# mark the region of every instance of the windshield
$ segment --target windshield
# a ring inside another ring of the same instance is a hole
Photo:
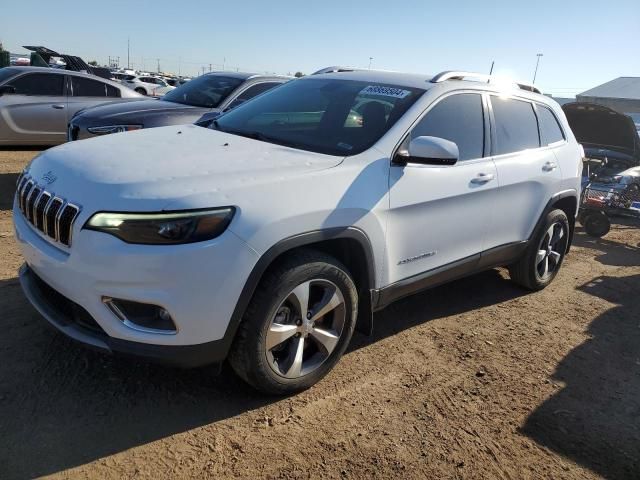
[[[344,156],[354,155],[369,148],[388,131],[391,127],[423,93],[423,89],[377,83],[337,79],[314,79],[308,78],[287,83],[235,108],[219,118],[211,127],[230,133],[245,136],[263,141],[326,154]]]
[[[162,100],[193,106],[207,108],[217,108],[223,100],[244,81],[242,79],[215,75],[203,75],[192,80],[180,86],[163,96]]]

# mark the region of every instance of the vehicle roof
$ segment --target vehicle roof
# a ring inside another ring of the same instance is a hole
[[[330,78],[372,82],[402,86],[427,90],[440,85],[451,86],[455,85],[455,89],[465,88],[487,90],[485,91],[504,92],[504,87],[497,83],[489,83],[485,82],[461,79],[453,79],[435,83],[430,82],[435,76],[428,74],[420,74],[389,71],[363,70],[354,70],[352,71],[347,71],[316,74],[302,78]],[[555,103],[549,97],[517,87],[515,81],[513,81],[514,89],[508,93],[513,93],[517,92],[517,95],[529,98],[547,104]]]

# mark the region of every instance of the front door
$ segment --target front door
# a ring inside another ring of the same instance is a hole
[[[65,75],[46,73],[28,73],[10,81],[5,84],[15,87],[15,93],[5,94],[0,97],[0,112],[2,128],[0,141],[28,144],[48,144],[52,145],[64,142],[66,138],[66,118]]]
[[[389,279],[392,283],[442,267],[446,268],[465,263],[471,268],[475,265],[482,250],[488,222],[495,207],[495,195],[498,182],[496,170],[492,159],[488,157],[488,120],[482,94],[468,92],[449,95],[438,101],[414,127],[405,141],[421,136],[433,136],[447,139],[456,143],[460,153],[458,162],[451,166],[437,166],[410,164],[406,166],[392,165],[390,175],[390,210],[387,234],[388,242]]]

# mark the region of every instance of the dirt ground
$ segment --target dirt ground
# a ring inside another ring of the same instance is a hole
[[[640,229],[618,226],[602,240],[595,241],[577,231],[574,247],[556,281],[546,290],[532,295],[512,285],[504,271],[493,270],[398,302],[375,316],[375,336],[355,335],[350,349],[334,371],[315,388],[296,396],[282,399],[259,396],[226,370],[216,378],[205,368],[186,372],[91,353],[49,329],[23,296],[15,274],[22,260],[13,236],[10,211],[16,175],[35,152],[0,150],[0,449],[0,479],[48,476],[55,478],[322,478],[543,479],[640,478]]]

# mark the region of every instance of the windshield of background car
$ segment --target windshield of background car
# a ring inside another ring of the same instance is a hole
[[[333,155],[348,156],[357,154],[369,148],[388,131],[426,90],[389,84],[338,79],[314,79],[308,78],[287,83],[237,107],[220,117],[212,127],[230,133],[300,149]]]
[[[162,100],[198,107],[211,108],[217,108],[225,98],[244,81],[238,78],[226,77],[214,75],[203,75],[192,80],[178,87],[165,95]]]

